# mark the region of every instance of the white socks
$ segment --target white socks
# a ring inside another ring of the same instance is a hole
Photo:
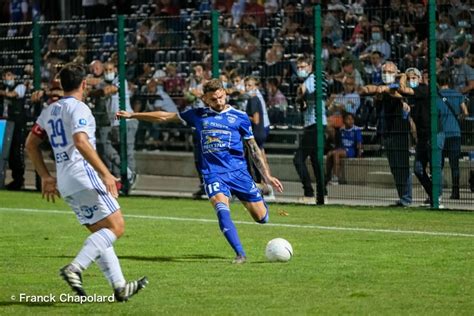
[[[100,257],[98,258],[96,262],[111,286],[115,289],[123,287],[126,285],[126,282],[122,272],[118,258],[116,255],[113,247],[108,247],[105,251],[101,253]]]
[[[114,233],[110,229],[104,228],[90,235],[85,241],[83,247],[72,263],[83,271],[89,267],[95,260],[111,285],[115,288],[124,286],[126,282],[123,276],[118,259],[113,248],[113,244],[117,239]]]

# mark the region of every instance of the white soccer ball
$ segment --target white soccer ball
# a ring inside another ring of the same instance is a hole
[[[286,262],[290,260],[293,255],[293,249],[290,243],[286,240],[282,238],[276,238],[269,241],[266,247],[265,252],[266,258],[271,262],[279,261],[282,262]]]

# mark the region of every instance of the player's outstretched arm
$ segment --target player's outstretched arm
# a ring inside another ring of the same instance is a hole
[[[105,186],[108,192],[112,194],[113,197],[118,197],[118,193],[117,189],[116,182],[120,180],[112,175],[100,158],[92,145],[89,141],[88,135],[84,132],[78,132],[73,135],[74,142],[75,146],[87,162],[96,170]]]
[[[160,123],[173,122],[177,123],[181,122],[181,121],[177,113],[171,112],[158,111],[150,112],[146,112],[132,113],[125,111],[120,111],[116,113],[116,117],[119,118],[131,119],[135,119],[152,122]]]
[[[266,183],[271,185],[279,192],[283,192],[283,187],[280,181],[276,177],[271,176],[269,167],[266,162],[261,151],[256,142],[254,138],[252,138],[245,141],[245,143],[249,151],[253,161],[255,165],[260,172],[263,178]]]
[[[30,132],[27,138],[25,147],[29,157],[33,164],[38,174],[41,178],[42,184],[42,197],[47,199],[48,203],[50,200],[55,203],[55,196],[59,197],[59,193],[57,189],[56,181],[55,177],[51,176],[47,168],[41,151],[39,147],[43,140],[43,139]]]

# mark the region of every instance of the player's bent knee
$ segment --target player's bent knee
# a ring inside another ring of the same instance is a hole
[[[260,219],[256,221],[257,223],[264,224],[269,222],[269,210],[267,204],[264,202],[263,201],[265,208],[265,215]]]
[[[107,218],[107,228],[113,232],[117,238],[119,238],[124,234],[125,230],[125,222],[121,213],[119,209],[117,211]]]

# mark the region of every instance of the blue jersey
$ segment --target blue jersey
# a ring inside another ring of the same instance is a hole
[[[202,161],[200,166],[202,174],[206,175],[218,173],[226,173],[237,170],[247,168],[246,161],[244,155],[243,139],[247,139],[254,138],[251,127],[251,123],[246,113],[229,106],[221,112],[214,111],[210,108],[193,108],[180,113],[179,115],[184,124],[195,128],[195,132],[197,137],[197,145],[200,146]]]
[[[350,129],[341,128],[340,130],[342,146],[346,151],[347,156],[348,158],[352,158],[356,157],[357,153],[357,144],[362,143],[362,136],[360,128],[354,126]]]

